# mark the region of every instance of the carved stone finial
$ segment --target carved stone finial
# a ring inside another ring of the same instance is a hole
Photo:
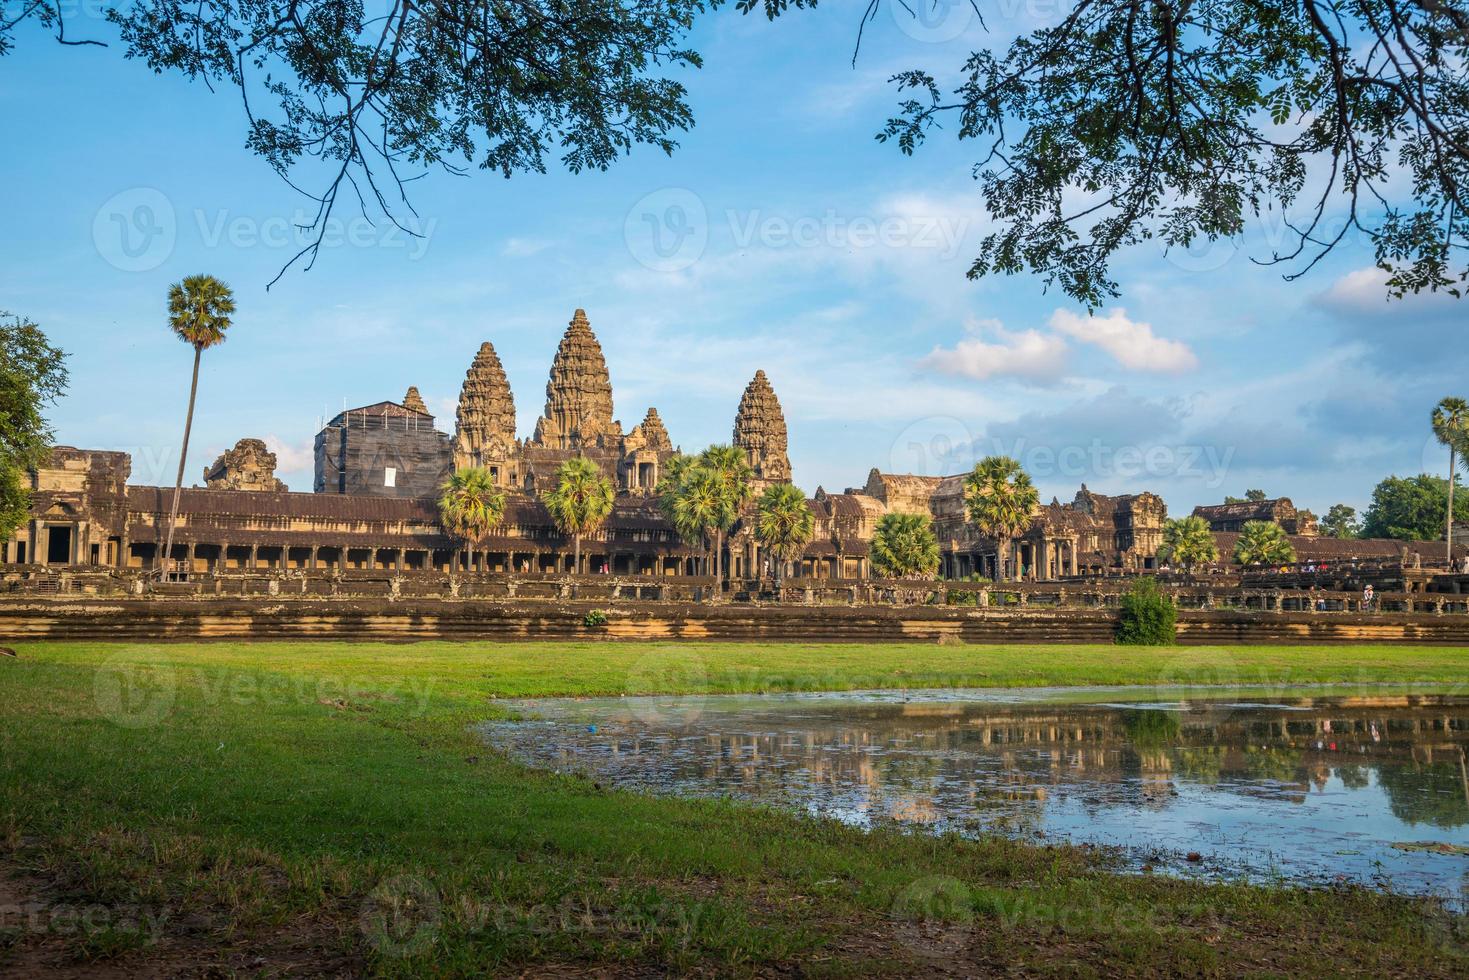
[[[426,415],[430,414],[416,386],[410,386],[407,390],[402,403],[406,409]]]
[[[661,452],[672,452],[673,448],[670,438],[656,408],[650,407],[642,421],[627,436],[628,447],[632,449],[643,449]]]
[[[786,482],[790,480],[786,422],[779,402],[763,370],[758,370],[743,393],[734,426],[733,445],[744,450],[757,479],[769,482]]]
[[[563,336],[552,364],[546,390],[546,404],[543,416],[538,420],[533,440],[536,445],[565,450],[601,445],[610,437],[621,436],[620,427],[613,420],[612,389],[602,349],[591,329],[585,311],[577,308]]]
[[[278,456],[269,451],[261,439],[245,438],[238,441],[234,448],[221,454],[204,472],[205,485],[212,489],[227,489],[252,491],[283,492],[288,489],[286,484],[274,476]]]
[[[477,466],[501,463],[510,457],[515,447],[516,418],[513,396],[502,365],[492,344],[484,342],[466,373],[457,407],[454,458],[454,467]]]

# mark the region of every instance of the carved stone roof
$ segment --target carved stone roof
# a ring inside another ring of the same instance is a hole
[[[274,492],[287,490],[286,484],[274,476],[278,456],[269,451],[262,440],[251,438],[239,439],[233,448],[223,453],[209,466],[204,469],[203,476],[207,486],[212,489]]]
[[[513,452],[515,445],[516,417],[513,396],[502,365],[492,344],[484,342],[466,373],[457,408],[454,461],[456,467],[481,465],[504,460]]]
[[[423,400],[416,386],[410,386],[407,390],[402,402],[403,406],[407,409],[425,415],[429,414],[427,407]]]
[[[788,456],[787,429],[781,406],[763,370],[758,370],[746,388],[741,399],[734,426],[733,445],[744,450],[758,479],[774,482],[790,481],[790,465]]]
[[[1240,521],[1256,520],[1269,521],[1295,516],[1296,510],[1289,498],[1282,497],[1258,501],[1248,500],[1212,505],[1201,505],[1194,508],[1191,516],[1197,516],[1211,522],[1227,520]]]
[[[602,349],[592,331],[584,310],[577,308],[563,336],[552,364],[546,390],[546,403],[543,416],[537,422],[533,442],[550,448],[569,449],[603,444],[610,438],[619,438],[621,434],[613,419],[612,389]]]

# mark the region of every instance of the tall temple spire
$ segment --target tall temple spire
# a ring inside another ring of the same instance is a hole
[[[416,386],[409,386],[402,402],[403,407],[411,411],[417,412],[426,415],[430,414]]]
[[[504,466],[514,453],[516,421],[513,396],[502,365],[491,343],[485,342],[481,346],[465,376],[458,403],[454,452],[454,467],[475,466],[491,466],[499,468],[500,482],[505,483],[511,476]]]
[[[744,391],[735,421],[733,435],[733,445],[744,450],[757,479],[766,482],[789,482],[791,473],[787,449],[787,429],[781,406],[763,370],[758,370]]]
[[[533,442],[541,446],[558,449],[576,449],[598,445],[608,436],[621,436],[613,420],[612,388],[601,347],[593,333],[584,309],[577,309],[563,336],[552,364],[546,390],[545,414],[537,421]]]

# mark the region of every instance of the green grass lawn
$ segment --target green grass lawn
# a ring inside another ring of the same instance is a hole
[[[952,686],[1221,683],[1267,688],[1306,683],[1462,685],[1469,677],[1465,650],[1409,647],[1189,648],[620,644],[311,644],[27,644],[0,663],[0,970],[109,965],[125,972],[340,973],[455,976],[551,967],[569,972],[932,973],[1324,973],[1456,975],[1469,968],[1461,921],[1421,902],[1354,889],[1323,891],[1198,883],[1110,871],[1105,857],[1081,848],[855,829],[769,809],[605,791],[587,778],[530,771],[487,750],[468,726],[504,713],[498,699],[528,696]]]

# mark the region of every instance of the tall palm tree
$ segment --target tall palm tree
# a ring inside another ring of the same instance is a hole
[[[1233,562],[1243,565],[1268,564],[1281,564],[1295,561],[1296,553],[1283,528],[1272,521],[1248,521],[1243,525],[1233,553]]]
[[[1164,524],[1162,545],[1158,557],[1175,562],[1191,573],[1195,565],[1208,563],[1218,560],[1218,548],[1208,522],[1201,517],[1189,516],[1175,520],[1168,521]]]
[[[604,476],[598,466],[584,455],[566,460],[556,471],[555,484],[542,498],[558,528],[565,534],[572,536],[574,544],[574,572],[581,575],[581,538],[602,525],[612,511],[614,491],[611,481]]]
[[[688,544],[701,549],[705,549],[705,528],[701,525],[696,526],[686,523],[687,513],[683,510],[681,502],[690,473],[696,464],[696,458],[677,452],[660,467],[660,477],[655,492],[660,510],[679,535]]]
[[[1446,520],[1446,560],[1452,563],[1452,536],[1454,516],[1454,492],[1456,453],[1469,445],[1469,402],[1457,397],[1446,397],[1439,402],[1432,412],[1431,422],[1434,433],[1439,442],[1449,449],[1448,491],[1448,510]]]
[[[202,352],[223,342],[235,308],[233,294],[228,286],[212,276],[201,274],[186,277],[169,288],[168,309],[170,326],[178,337],[194,348],[193,371],[181,452],[161,567],[166,571],[170,560],[196,398],[200,364]]]
[[[891,513],[883,516],[876,525],[870,547],[873,570],[883,577],[896,578],[931,578],[936,574],[940,560],[939,549],[930,518],[925,514]]]
[[[743,513],[753,494],[751,483],[754,473],[743,450],[729,445],[712,445],[699,455],[699,465],[707,469],[714,475],[719,491],[719,507],[711,524],[714,541],[713,573],[717,583],[722,581],[722,550],[724,537]]]
[[[773,552],[777,559],[776,576],[777,593],[784,580],[786,562],[802,553],[814,534],[815,520],[804,493],[792,484],[775,484],[766,488],[756,503],[755,537],[764,546]]]
[[[969,520],[984,534],[995,539],[998,548],[1001,542],[1008,542],[1012,563],[1015,559],[1015,539],[1030,526],[1033,514],[1039,502],[1038,493],[1031,480],[1015,459],[1005,456],[989,456],[980,461],[965,479],[965,501]],[[1004,577],[1004,561],[997,559],[997,580]]]
[[[493,529],[503,518],[506,505],[505,493],[496,486],[494,478],[486,468],[471,466],[455,470],[441,487],[438,503],[441,524],[450,534],[466,544],[471,551],[480,547]]]
[[[704,553],[704,573],[711,573],[710,556],[714,530],[723,518],[726,507],[725,491],[718,473],[695,459],[682,469],[676,486],[672,489],[669,507],[670,519],[680,536],[690,544],[701,548]]]

